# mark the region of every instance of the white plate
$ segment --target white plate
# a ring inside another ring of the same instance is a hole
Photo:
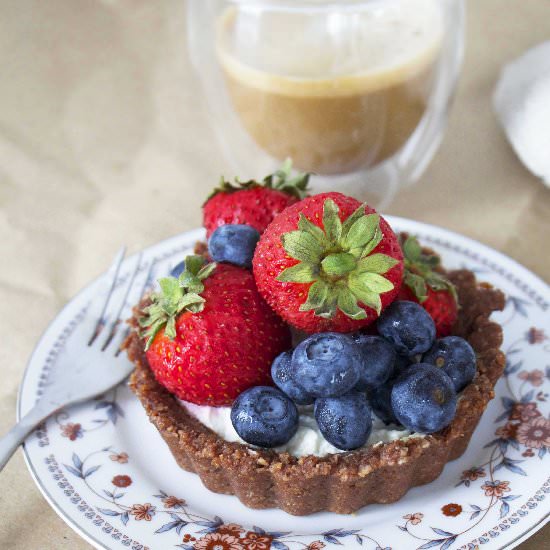
[[[442,255],[446,267],[466,267],[476,272],[480,280],[488,281],[507,293],[507,308],[494,316],[504,327],[504,349],[508,356],[507,370],[464,455],[446,466],[441,476],[431,484],[416,488],[395,504],[369,506],[351,516],[322,513],[297,518],[278,510],[253,511],[243,506],[236,497],[215,494],[204,488],[196,475],[180,470],[136,399],[126,387],[120,387],[99,399],[59,413],[31,436],[25,445],[25,456],[32,475],[48,502],[71,527],[97,548],[136,550],[178,548],[260,550],[275,549],[318,549],[335,545],[369,550],[423,548],[512,548],[542,526],[548,518],[550,484],[547,446],[550,442],[550,365],[549,312],[550,292],[546,284],[514,261],[472,240],[439,228],[404,219],[389,218],[395,230],[412,232]],[[61,312],[43,336],[31,358],[20,389],[18,413],[21,417],[35,402],[43,373],[55,361],[97,287],[97,281],[82,291]],[[169,239],[144,251],[147,262],[155,261],[157,275],[165,274],[191,250],[195,241],[204,235],[198,230]],[[221,524],[233,524],[232,535],[217,533]],[[123,267],[129,271],[131,258]]]

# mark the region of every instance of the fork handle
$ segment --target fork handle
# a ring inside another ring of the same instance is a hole
[[[54,412],[54,410],[48,410],[41,404],[36,404],[0,441],[0,471],[1,471],[19,446],[34,429],[44,420]]]

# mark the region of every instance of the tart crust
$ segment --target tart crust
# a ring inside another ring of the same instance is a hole
[[[148,366],[142,342],[135,329],[138,310],[131,323],[134,327],[125,344],[128,355],[136,367],[129,384],[141,402],[150,420],[156,427],[181,468],[199,475],[204,485],[214,492],[236,495],[247,507],[258,509],[279,508],[293,515],[305,515],[321,511],[349,514],[371,503],[389,503],[399,500],[410,488],[431,482],[439,476],[446,463],[462,455],[488,403],[494,397],[494,386],[504,369],[505,357],[499,348],[502,342],[502,327],[488,319],[491,312],[504,308],[504,295],[486,283],[477,283],[474,274],[466,269],[446,273],[450,280],[456,285],[461,306],[453,334],[466,338],[477,353],[477,372],[473,381],[462,392],[454,420],[448,427],[437,433],[420,437],[412,437],[374,445],[365,449],[319,457],[311,455],[299,458],[265,449],[253,449],[243,444],[225,441],[189,414],[168,391],[157,382]]]

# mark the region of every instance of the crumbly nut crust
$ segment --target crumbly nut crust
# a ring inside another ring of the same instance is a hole
[[[299,458],[269,450],[254,450],[245,445],[225,441],[186,412],[176,399],[157,382],[149,368],[143,349],[143,344],[136,331],[132,331],[125,344],[128,356],[136,366],[129,385],[140,400],[150,419],[166,442],[179,466],[186,470],[197,473],[206,487],[215,492],[235,495],[247,506],[253,508],[280,508],[293,515],[305,515],[320,511],[350,514],[370,503],[387,503],[397,501],[412,487],[428,483],[438,477],[446,463],[462,455],[485,408],[494,395],[494,386],[503,371],[505,359],[499,348],[502,342],[502,327],[489,320],[490,312],[504,308],[504,295],[486,283],[478,284],[473,273],[467,270],[447,272],[449,279],[456,285],[461,306],[453,334],[467,338],[478,356],[476,377],[460,396],[456,417],[449,427],[435,434],[374,445],[365,449],[320,457],[310,455]]]

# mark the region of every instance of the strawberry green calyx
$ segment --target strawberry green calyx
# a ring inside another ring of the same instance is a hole
[[[382,306],[380,295],[393,289],[393,282],[382,276],[400,262],[389,255],[373,252],[383,238],[378,213],[366,214],[364,203],[342,223],[339,217],[339,208],[332,199],[327,199],[323,205],[322,228],[314,224],[301,213],[297,230],[283,234],[281,238],[284,249],[289,256],[299,261],[296,265],[287,268],[278,275],[277,280],[282,282],[311,283],[306,301],[300,307],[300,311],[312,311],[318,316],[329,319],[333,318],[339,310],[349,317],[356,320],[365,319],[367,314],[360,304],[370,307],[380,314]]]
[[[408,286],[420,303],[425,302],[428,297],[428,287],[435,291],[439,291],[446,290],[451,294],[456,302],[458,302],[456,290],[453,284],[439,272],[435,270],[440,264],[440,259],[436,254],[424,253],[416,237],[412,236],[406,236],[400,240],[404,258],[404,273],[403,284]]]
[[[292,177],[292,160],[287,158],[280,168],[275,172],[267,176],[260,182],[253,180],[243,182],[236,178],[233,182],[227,181],[222,175],[219,186],[207,197],[206,202],[219,193],[230,193],[246,189],[252,189],[258,187],[263,187],[280,191],[300,199],[304,198],[308,193],[309,173],[298,173]]]
[[[146,340],[145,350],[148,350],[158,332],[165,327],[165,333],[170,339],[174,339],[176,335],[176,317],[185,310],[194,313],[203,311],[205,300],[200,294],[204,289],[203,281],[216,269],[216,263],[207,263],[203,257],[194,255],[185,258],[185,269],[178,278],[170,277],[159,279],[160,292],[152,293],[151,298],[151,304],[144,309],[144,316],[139,320],[140,326],[144,329],[142,335]]]

